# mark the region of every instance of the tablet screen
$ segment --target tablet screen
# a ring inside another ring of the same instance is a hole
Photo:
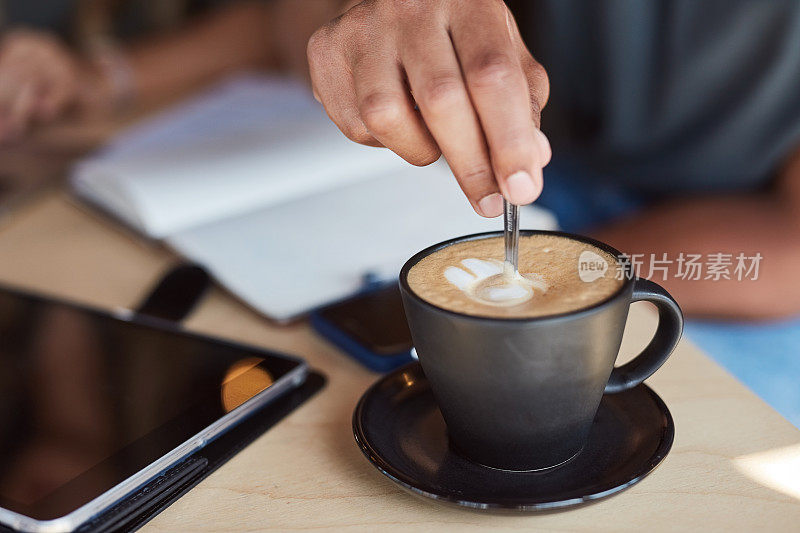
[[[300,364],[296,361],[254,349],[156,326],[120,320],[103,313],[0,288],[0,507],[41,520],[56,518],[73,511],[152,463],[272,384]]]

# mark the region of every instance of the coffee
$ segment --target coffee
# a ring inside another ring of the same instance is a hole
[[[503,268],[504,246],[502,237],[493,237],[459,242],[441,249],[421,259],[408,273],[408,284],[413,291],[424,300],[441,308],[476,316],[508,318],[523,318],[545,316],[569,312],[588,307],[609,297],[621,287],[623,280],[618,274],[618,260],[611,254],[587,243],[555,235],[537,234],[519,237],[519,276],[510,278]]]

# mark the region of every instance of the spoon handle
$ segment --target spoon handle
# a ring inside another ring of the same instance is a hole
[[[519,234],[519,206],[510,203],[504,199],[504,232],[505,254],[505,269],[507,273],[516,274],[518,271],[518,256]]]

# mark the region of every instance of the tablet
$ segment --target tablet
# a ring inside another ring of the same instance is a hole
[[[302,360],[260,349],[185,332],[170,323],[138,316],[130,312],[110,313],[0,287],[0,523],[24,531],[69,531],[84,523],[225,431],[264,404],[302,383],[308,370]]]

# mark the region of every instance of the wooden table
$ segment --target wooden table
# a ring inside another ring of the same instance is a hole
[[[622,494],[582,508],[553,514],[529,516],[501,516],[445,507],[408,495],[376,471],[361,454],[351,434],[351,413],[361,393],[377,378],[319,337],[304,323],[283,327],[271,324],[220,290],[212,291],[185,324],[189,329],[300,355],[329,377],[327,387],[148,524],[145,531],[260,531],[264,530],[399,531],[545,530],[550,531],[663,531],[688,530],[763,531],[800,531],[800,432],[685,339],[665,366],[649,382],[670,407],[677,426],[675,445],[663,464],[648,478]],[[133,306],[176,258],[158,245],[144,241],[54,189],[31,201],[0,221],[0,281],[107,308]],[[644,345],[654,329],[655,317],[646,304],[634,304],[626,333],[622,353],[632,355]]]

